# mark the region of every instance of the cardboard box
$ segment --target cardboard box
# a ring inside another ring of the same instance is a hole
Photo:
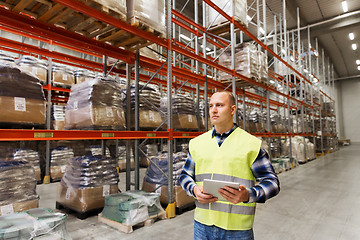
[[[40,67],[35,66],[26,64],[21,64],[19,68],[23,71],[29,72],[35,75],[42,83],[46,83],[47,81],[47,69]]]
[[[10,208],[14,209],[13,210],[13,212],[20,212],[28,210],[28,209],[37,208],[39,207],[39,200],[37,199],[33,199],[35,200],[29,200],[15,203],[5,206],[0,206],[0,209],[3,209],[3,207]],[[2,211],[0,211],[0,216],[2,215]]]
[[[188,196],[181,186],[174,186],[174,199],[176,207],[181,207],[190,204],[194,202],[194,197],[190,196]],[[168,187],[166,186],[162,186],[155,191],[155,192],[160,193],[160,202],[163,204],[168,204]],[[143,190],[147,192],[151,192],[155,190],[158,186],[157,185],[148,183],[144,181],[142,189]]]
[[[97,187],[82,189],[78,189],[70,188],[66,187],[61,184],[59,184],[56,201],[61,204],[69,208],[78,212],[88,212],[86,211],[102,208],[104,207],[105,200],[105,196],[111,194],[118,193],[118,185],[110,185],[109,189],[105,186],[101,187]]]
[[[36,180],[39,181],[41,181],[41,169],[38,167],[34,167]]]
[[[45,124],[45,116],[46,114],[45,101],[37,99],[31,99],[18,97],[0,96],[0,122],[14,123],[27,124]]]
[[[70,74],[66,72],[60,71],[56,71],[58,72],[53,72],[53,81],[56,85],[57,84],[65,86],[70,86],[74,84],[75,83],[75,79],[74,75]]]
[[[65,172],[66,168],[66,165],[63,165],[59,166],[51,166],[50,169],[50,176],[52,180],[60,180],[63,176]]]
[[[156,128],[160,126],[163,121],[163,120],[160,113],[155,111],[149,110],[139,110],[139,126],[142,128]],[[135,125],[135,117],[134,113],[131,113],[131,125],[132,129]]]

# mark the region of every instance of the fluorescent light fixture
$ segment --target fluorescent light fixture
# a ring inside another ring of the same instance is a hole
[[[354,40],[355,36],[354,37],[354,33],[350,32],[352,33],[349,33],[349,38],[350,40]]]
[[[303,72],[308,73],[308,70],[306,69],[303,70],[305,71]]]
[[[313,78],[312,82],[313,81],[315,84],[316,82],[317,84],[318,80],[317,78]]]
[[[294,62],[295,60],[294,56],[290,56],[290,60]]]
[[[355,43],[351,45],[353,50],[356,50],[357,48],[357,43],[356,45]]]
[[[180,33],[180,38],[182,38],[188,41],[191,41],[191,39],[185,35],[181,34]]]
[[[212,50],[208,47],[206,47],[207,52],[208,51],[210,51]],[[201,48],[203,48],[203,45],[200,45]]]
[[[276,82],[274,80],[270,80],[270,83],[273,84]]]
[[[360,60],[356,60],[356,64],[359,65],[360,65]]]
[[[281,51],[285,56],[286,52],[285,49],[282,49]]]
[[[246,17],[247,21],[249,21],[249,23],[252,19],[248,14]]]
[[[360,66],[357,66],[357,68],[360,72]]]
[[[314,54],[317,58],[319,54],[318,55],[318,51],[314,51]]]
[[[348,10],[348,6],[346,1],[342,1],[342,7],[344,12],[347,12]]]

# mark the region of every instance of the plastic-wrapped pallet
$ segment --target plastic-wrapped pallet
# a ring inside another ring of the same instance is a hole
[[[13,124],[40,125],[45,124],[45,99],[41,83],[40,85],[39,79],[30,73],[23,72],[15,66],[11,66],[7,64],[0,64],[0,122]]]
[[[144,146],[143,150],[146,155],[146,156],[141,153],[140,154],[140,158],[139,162],[140,166],[144,167],[148,167],[150,163],[150,160],[147,158],[150,158],[154,156],[158,155],[158,145],[156,144],[148,144]]]
[[[95,78],[96,76],[94,72],[89,70],[83,69],[77,69],[74,73],[76,85],[77,84],[84,82],[88,80],[91,80]]]
[[[259,62],[258,51],[255,45],[250,43],[242,43],[235,46],[235,71],[240,74],[244,75],[244,76],[249,78],[253,78],[257,80],[259,79]],[[219,64],[228,68],[231,69],[231,50],[226,50],[219,58]],[[220,70],[219,75],[221,81],[230,81],[232,77],[228,74],[221,71]]]
[[[206,132],[207,129],[205,129],[205,104],[204,100],[200,100],[199,105],[199,109],[198,109],[200,120],[200,127],[201,131],[203,128]],[[208,122],[208,128],[211,128],[212,125],[209,117]]]
[[[152,160],[145,174],[142,190],[149,192],[153,192],[154,191],[161,194],[160,197],[160,202],[164,204],[168,204],[168,179],[162,172],[168,175],[168,153],[162,153],[150,159]],[[185,191],[183,190],[179,184],[179,176],[182,168],[185,163],[187,156],[186,152],[179,152],[173,154],[173,170],[174,197],[176,203],[176,207],[180,207],[194,202],[194,198],[186,195]],[[159,167],[161,170],[160,172]]]
[[[127,20],[126,19],[126,0],[92,0],[92,1],[100,4],[105,11],[106,8],[110,9],[118,14],[117,16],[112,16],[118,18],[123,21]]]
[[[235,21],[240,22],[243,26],[248,27],[247,16],[247,1],[245,0],[232,0],[226,1],[216,0],[212,0],[212,2],[220,8],[231,17],[234,17]],[[207,26],[205,27],[221,25],[223,23],[229,23],[229,21],[223,16],[207,4],[205,4],[206,18],[206,22]],[[232,13],[232,8],[234,8],[234,16]]]
[[[172,100],[173,128],[176,129],[198,129],[198,124],[197,120],[194,100],[190,96],[184,95],[174,95],[172,96]],[[167,97],[162,97],[161,100],[160,104],[160,108],[163,112],[167,112]],[[162,120],[165,120],[165,116],[164,119]]]
[[[26,211],[5,216],[0,216],[0,239],[5,239],[9,240],[18,239],[45,239],[70,240],[71,238],[67,232],[65,223],[66,219],[66,215],[61,213],[54,213],[51,209],[45,208],[35,208]]]
[[[59,186],[57,196],[57,203],[67,207],[79,213],[84,213],[93,210],[103,208],[105,196],[118,192],[118,182],[119,180],[116,168],[117,164],[116,160],[104,157],[88,155],[88,156],[73,157],[69,162],[64,175],[61,180],[61,184]]]
[[[140,84],[139,87],[139,126],[143,128],[156,128],[160,126],[162,122],[161,114],[158,109],[160,108],[160,93],[157,86],[149,84],[145,87]],[[130,89],[131,89],[131,127],[134,127],[135,119],[134,110],[135,112],[135,87],[133,84]],[[127,99],[125,96],[124,103],[124,109],[126,109]],[[124,88],[123,93],[126,97],[126,91]]]
[[[51,152],[50,171],[50,175],[51,179],[56,180],[60,180],[65,172],[68,161],[72,159],[74,155],[73,149],[63,146],[59,146],[54,149],[53,148]]]
[[[65,106],[61,105],[53,105],[52,108],[52,114],[53,126],[54,130],[64,130],[65,124]]]
[[[89,153],[90,155],[97,156],[102,156],[102,149],[100,145],[92,145],[94,146],[89,146],[85,148],[85,151]],[[108,158],[110,158],[110,152],[108,148],[106,146],[105,149],[105,156]]]
[[[34,169],[29,163],[24,161],[6,160],[0,160],[0,215],[6,215],[15,212],[23,211],[29,209],[38,207],[38,201],[39,197],[36,192],[36,187],[37,181],[35,177]]]
[[[259,79],[265,84],[267,84],[268,74],[268,59],[267,55],[263,52],[261,51],[256,52],[258,53],[259,61],[258,60],[259,68]]]
[[[121,94],[121,87],[119,83],[113,79],[97,77],[96,79],[91,80],[78,84],[73,85],[71,88],[70,96],[66,106],[65,115],[65,129],[80,128],[101,128],[110,129],[125,128],[125,118]]]
[[[46,61],[36,58],[32,56],[26,56],[28,55],[24,56],[14,61],[19,66],[21,70],[34,74],[42,83],[46,84],[47,80],[47,72],[48,64]]]
[[[11,56],[4,53],[1,53],[0,51],[0,64],[3,65],[14,66],[15,64],[15,58]]]
[[[166,31],[165,18],[165,1],[151,0],[126,0],[127,8],[127,18],[129,22],[133,25],[143,24],[151,28],[152,28],[161,33],[165,36]]]
[[[159,214],[164,212],[160,204],[160,194],[156,193],[149,193],[142,191],[133,190],[122,193],[114,194],[105,197],[105,205],[104,209],[102,213],[102,217],[127,225],[131,225],[131,226],[144,221]]]
[[[260,132],[262,128],[260,112],[258,109],[254,109],[249,113],[248,117],[249,129],[246,129],[251,133],[253,133]]]
[[[302,137],[297,137],[299,136],[291,138],[292,154],[292,156],[296,158],[297,162],[306,162],[305,151],[304,141]],[[290,141],[288,138],[287,140],[283,146],[283,152],[286,156],[287,155],[289,154],[290,146]]]
[[[71,87],[75,82],[74,70],[70,67],[62,64],[55,63],[54,62],[52,66],[53,76],[53,83],[56,85],[58,85],[66,87]]]
[[[11,155],[11,158],[16,161],[24,161],[29,162],[30,165],[34,168],[35,174],[37,181],[41,181],[41,177],[40,160],[38,152],[35,151],[30,149],[15,149]]]

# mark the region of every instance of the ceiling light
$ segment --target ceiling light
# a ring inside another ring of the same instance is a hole
[[[355,44],[352,44],[352,49],[355,50],[357,49],[357,44],[353,43]]]
[[[270,83],[273,84],[276,82],[274,80],[270,80]]]
[[[360,72],[360,66],[359,66],[357,68]]]
[[[303,70],[305,71],[303,72],[308,73],[308,70],[306,69]]]
[[[349,38],[350,40],[354,40],[355,36],[354,37],[354,33],[350,32],[352,33],[349,33]]]
[[[342,1],[342,7],[344,12],[347,12],[348,10],[348,6],[346,1]]]
[[[360,65],[360,60],[356,60],[356,64],[359,65]]]
[[[246,18],[249,23],[252,19],[248,14],[246,17]]]

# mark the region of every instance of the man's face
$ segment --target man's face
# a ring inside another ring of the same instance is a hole
[[[233,114],[234,114],[236,110],[236,106],[234,105],[230,105],[230,97],[225,93],[220,93],[214,93],[211,98],[210,100],[209,107],[209,112],[211,121],[213,125],[217,125],[228,124],[233,122]]]

